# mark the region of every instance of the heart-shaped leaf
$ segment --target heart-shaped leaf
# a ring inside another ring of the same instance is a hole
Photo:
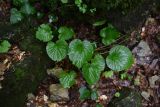
[[[13,25],[14,24],[20,22],[23,18],[23,17],[22,13],[15,8],[12,8],[10,12],[11,12],[10,21]]]
[[[92,58],[92,57],[94,50],[93,46],[92,45],[89,41],[86,40],[82,41],[78,39],[76,39],[72,41],[71,42],[69,45],[69,51],[68,56],[69,54],[69,59],[71,60],[73,64],[79,68],[81,68],[83,65],[85,63]]]
[[[114,71],[105,71],[103,74],[105,78],[112,78],[114,74]]]
[[[102,43],[107,46],[108,45],[109,45],[115,41],[119,36],[120,34],[114,27],[110,26],[106,27],[102,29],[101,28],[100,35],[102,38]]]
[[[76,73],[73,71],[69,71],[71,72],[64,72],[60,74],[60,80],[59,78],[60,82],[64,88],[69,88],[73,85],[75,84]]]
[[[40,40],[40,41],[47,42],[52,40],[53,38],[52,31],[49,25],[47,24],[44,24],[40,25],[40,26],[37,31],[36,34],[36,38]]]
[[[60,27],[58,31],[59,33],[59,34],[58,38],[62,40],[68,40],[72,38],[72,36],[76,35],[75,34],[72,28],[69,28],[65,26],[61,26],[63,27]]]
[[[94,59],[91,60],[91,64],[89,63],[84,64],[84,66],[82,68],[82,72],[83,76],[87,82],[88,84],[92,85],[96,83],[99,79],[101,74],[101,71],[103,71],[105,67],[105,61],[103,57],[101,55],[97,54],[94,58]]]
[[[60,61],[66,57],[68,49],[68,45],[65,41],[59,40],[55,43],[54,42],[50,42],[48,43],[46,48],[48,56],[54,61]]]
[[[61,2],[65,4],[66,3],[68,3],[68,0],[61,0]]]
[[[8,52],[9,48],[10,50],[11,44],[6,40],[2,40],[4,41],[0,42],[0,53],[4,53]]]
[[[106,62],[109,68],[115,71],[120,71],[129,69],[132,65],[134,61],[134,58],[130,50],[126,47],[121,45],[118,45],[114,47],[110,50],[109,54],[106,59]]]
[[[106,23],[106,22],[105,18],[104,20],[99,20],[93,23],[93,27],[94,26],[97,27],[95,26],[100,26]]]

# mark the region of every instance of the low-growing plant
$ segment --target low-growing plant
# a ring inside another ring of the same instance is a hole
[[[120,97],[121,93],[120,95],[120,92],[117,92],[113,95],[116,97]]]
[[[100,35],[102,38],[102,43],[107,46],[113,43],[114,41],[115,43],[115,41],[120,35],[120,34],[112,25],[108,25],[108,27],[106,27],[102,29],[101,28]]]
[[[53,36],[51,28],[48,24],[41,24],[36,33],[36,38],[44,42],[48,42],[46,48],[47,53],[50,58],[54,61],[58,62],[63,60],[68,57],[72,64],[80,70],[83,77],[89,85],[90,86],[95,85],[99,80],[103,71],[108,67],[110,70],[103,73],[103,74],[106,78],[110,78],[112,77],[114,72],[117,72],[127,70],[131,67],[134,61],[134,60],[133,56],[131,52],[127,47],[120,45],[116,45],[111,48],[108,55],[106,59],[99,53],[95,51],[96,45],[95,41],[93,43],[87,40],[73,39],[73,36],[75,36],[75,33],[73,29],[69,27],[65,26],[59,27],[57,31],[59,34]],[[64,88],[69,88],[75,84],[76,78],[76,72],[78,71],[73,71],[71,68],[68,73],[68,71],[63,71],[59,78],[60,82]],[[119,35],[119,32],[112,26],[113,27],[110,26],[105,28],[100,31],[100,34],[103,40],[104,38],[108,41],[108,37],[109,38],[109,42],[105,42],[107,43],[107,45],[111,44],[112,42],[116,40]],[[89,89],[85,87],[81,87],[79,91],[80,93],[80,98],[81,100],[88,99],[96,100],[97,99],[97,95],[96,91],[90,91],[93,89]]]
[[[4,53],[8,52],[11,46],[11,45],[7,40],[4,40],[0,41],[0,53]]]
[[[29,0],[13,0],[13,5],[14,5],[18,8],[12,8],[10,12],[11,14],[10,18],[10,22],[13,24],[15,24],[23,20],[25,16],[27,16],[35,14],[36,10],[35,9],[29,2]]]

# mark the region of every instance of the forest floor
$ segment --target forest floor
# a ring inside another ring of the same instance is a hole
[[[111,78],[107,79],[102,76],[99,82],[97,83],[98,99],[97,101],[88,100],[81,101],[79,98],[79,93],[78,89],[82,86],[86,86],[86,83],[79,72],[76,83],[72,88],[65,90],[61,91],[61,88],[57,88],[54,84],[59,84],[58,79],[51,73],[56,69],[50,68],[46,69],[46,73],[47,75],[44,80],[41,81],[35,92],[28,93],[28,98],[26,101],[26,106],[29,107],[95,107],[96,103],[98,102],[106,107],[113,99],[116,92],[124,88],[128,88],[136,90],[141,93],[142,99],[142,107],[160,107],[160,14],[155,13],[146,19],[145,23],[129,33],[127,38],[124,36],[120,37],[114,44],[123,44],[130,48],[135,58],[135,62],[132,68],[127,71],[131,76],[130,80],[126,79],[120,79],[119,75],[115,73],[115,75]],[[0,81],[4,81],[7,71],[14,62],[18,62],[22,61],[27,57],[31,55],[30,52],[27,52],[20,49],[18,44],[14,44],[10,50],[7,54],[0,54]],[[74,26],[76,32],[77,38],[82,39],[86,39],[99,43],[100,39],[95,28],[88,25],[84,23],[81,24],[69,21],[64,24]],[[59,63],[56,63],[57,71],[62,68],[67,69],[74,66],[67,61],[69,60],[65,60]],[[0,14],[9,17],[8,12],[7,14],[10,5],[5,3],[0,5]],[[98,44],[97,52],[98,50],[101,54],[105,54],[109,52],[103,50],[108,50],[111,47],[105,47]],[[56,99],[54,91],[62,95],[56,95]],[[55,99],[58,101],[53,102]],[[52,95],[55,98],[51,98]],[[13,34],[7,34],[12,35]],[[0,87],[3,88],[3,86]]]

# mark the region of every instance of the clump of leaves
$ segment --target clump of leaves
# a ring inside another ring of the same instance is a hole
[[[87,9],[87,5],[82,2],[84,1],[80,0],[75,0],[75,4],[79,9],[80,12],[85,13],[86,13]]]
[[[64,26],[61,26],[58,30],[57,39],[59,40],[53,40],[52,42],[53,36],[51,27],[47,24],[41,24],[36,33],[36,38],[44,42],[48,42],[46,48],[47,53],[50,58],[54,61],[61,61],[67,57],[68,56],[73,65],[75,65],[78,69],[82,71],[82,75],[83,77],[89,85],[90,86],[95,85],[99,80],[103,71],[104,71],[106,63],[111,70],[109,71],[104,72],[103,74],[106,78],[110,78],[114,75],[114,71],[121,71],[129,69],[132,65],[134,61],[133,62],[133,57],[131,51],[126,47],[121,45],[117,45],[110,49],[109,54],[105,60],[103,56],[98,53],[95,54],[94,51],[97,46],[95,42],[91,43],[90,41],[86,40],[74,39],[70,42],[69,40],[75,35],[75,33],[72,28]],[[61,84],[64,88],[69,88],[75,84],[76,82],[76,72],[72,70],[67,72],[62,70],[62,73],[58,77]],[[101,35],[107,45],[111,44],[117,38],[119,34],[113,27],[108,27],[101,30]],[[80,100],[84,100],[88,99],[97,100],[98,96],[97,92],[93,90],[86,87],[81,87],[79,90],[80,96]],[[97,104],[96,107],[101,107],[101,105]],[[69,42],[71,43],[66,43]]]
[[[6,40],[4,40],[0,42],[0,53],[4,53],[8,52],[11,46],[11,44]]]
[[[109,68],[115,71],[120,71],[129,69],[132,65],[134,61],[134,58],[130,50],[126,47],[121,45],[118,45],[114,47],[110,50],[109,54],[106,59],[106,62]]]
[[[94,49],[92,45],[89,41],[86,40],[82,41],[78,39],[74,39],[69,45],[69,53],[68,51],[69,58],[76,67],[81,68],[85,63],[91,59],[94,52]]]
[[[23,20],[25,16],[27,16],[35,14],[36,11],[34,7],[30,4],[28,0],[13,0],[13,4],[19,8],[12,8],[10,12],[11,14],[10,18],[10,22],[13,24],[15,24],[21,21],[22,21],[22,18]],[[20,11],[19,9],[20,7]]]
[[[120,34],[113,26],[109,25],[109,26],[102,29],[101,28],[100,35],[102,38],[102,43],[107,46],[113,43],[114,41],[115,43],[115,41],[119,36]]]
[[[53,39],[52,31],[50,26],[47,24],[44,24],[40,25],[40,26],[37,31],[36,34],[36,38],[40,40],[40,41],[47,42]]]
[[[17,8],[12,8],[10,12],[11,12],[10,21],[12,24],[18,23],[19,22],[24,18],[21,12],[16,9]]]

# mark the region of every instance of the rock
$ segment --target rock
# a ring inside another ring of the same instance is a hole
[[[149,46],[145,41],[141,40],[137,47],[133,50],[134,53],[135,51],[137,55],[142,57],[147,56],[152,54],[151,50]]]
[[[135,47],[132,51],[135,56],[136,60],[136,63],[140,65],[143,65],[150,64],[152,60],[151,61],[152,57],[152,53],[151,50],[149,46],[145,41],[141,40],[137,47]]]
[[[48,104],[49,106],[50,107],[61,107],[56,103],[52,103]]]
[[[55,76],[55,77],[59,78],[60,74],[63,70],[62,68],[54,68],[50,69],[47,69],[47,74],[51,76]]]
[[[51,101],[68,101],[69,99],[69,94],[68,89],[63,88],[60,84],[52,84],[51,86],[50,84],[49,90],[51,95],[50,98]]]
[[[160,77],[156,75],[155,76],[149,77],[149,81],[150,85],[151,88],[155,88],[156,86],[155,82],[159,80],[160,80]],[[157,85],[157,87],[158,87],[158,86]]]
[[[111,107],[142,107],[141,102],[141,95],[136,91],[131,89],[125,88],[121,90],[120,93],[120,97],[117,98],[115,97],[112,99],[108,106]]]
[[[32,100],[36,98],[35,97],[32,93],[29,93],[28,96],[28,100]]]
[[[150,94],[148,92],[144,91],[141,93],[141,94],[143,98],[147,100],[148,102],[149,100]]]

